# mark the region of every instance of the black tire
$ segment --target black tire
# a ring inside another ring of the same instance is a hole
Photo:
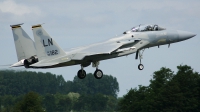
[[[139,64],[138,67],[139,70],[143,70],[144,68],[143,64]]]
[[[79,70],[77,74],[77,75],[79,79],[84,79],[86,76],[86,71],[84,70]]]
[[[24,62],[24,66],[25,68],[29,68],[29,64],[28,60],[25,59]]]
[[[99,69],[97,69],[94,73],[94,77],[97,79],[101,79],[103,76],[103,72]]]

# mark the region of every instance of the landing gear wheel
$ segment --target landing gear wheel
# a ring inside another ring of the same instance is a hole
[[[86,71],[81,69],[81,70],[78,71],[77,75],[80,79],[84,79],[86,76]]]
[[[24,64],[25,68],[29,68],[29,63],[26,58],[24,61]]]
[[[94,77],[97,79],[101,79],[103,77],[103,73],[100,69],[96,69],[96,71],[94,73]]]
[[[143,64],[139,64],[138,67],[139,70],[143,70],[144,67]]]

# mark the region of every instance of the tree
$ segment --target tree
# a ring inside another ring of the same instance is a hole
[[[101,94],[89,95],[83,94],[85,95],[81,95],[78,100],[75,104],[74,106],[74,110],[81,111],[105,111],[107,107],[105,106],[107,106],[108,98],[105,96]]]
[[[44,98],[43,103],[45,108],[47,112],[55,112],[56,105],[55,100],[55,98],[53,94],[49,94],[49,93],[45,95]]]
[[[57,111],[61,112],[66,111],[70,111],[72,108],[72,100],[68,97],[64,98],[66,99],[60,99],[57,105]]]
[[[111,111],[115,110],[117,103],[117,95],[119,91],[119,86],[116,78],[112,76],[104,75],[104,77],[99,80],[94,78],[93,74],[88,74],[86,78],[82,80],[75,76],[73,81],[68,81],[66,82],[62,76],[49,73],[50,72],[44,73],[40,72],[22,71],[4,70],[0,70],[0,95],[1,111],[13,111],[13,107],[15,111],[36,111],[33,109],[38,109],[37,111],[46,111],[51,112],[56,111],[60,112],[61,111],[66,111],[75,110],[72,108],[80,108],[78,110],[94,110]],[[80,107],[73,106],[80,103]],[[30,92],[28,91],[34,91],[38,93]],[[18,103],[14,106],[12,106],[16,103]],[[88,103],[83,105],[82,103]],[[42,101],[42,106],[40,105]],[[37,95],[40,94],[41,96]]]
[[[47,73],[27,71],[22,71],[4,70],[0,70],[0,95],[19,95],[28,93],[30,91],[34,91],[42,95],[44,95],[47,93],[54,94],[58,92],[61,93],[65,94],[71,90],[68,89],[64,89],[67,88],[66,82],[62,76],[61,75],[57,75],[47,72]]]
[[[141,86],[140,85],[138,89],[132,89],[120,100],[119,105],[119,110],[122,111],[152,111],[156,112],[165,111],[198,111],[200,108],[200,78],[200,74],[197,74],[199,73],[193,71],[193,70],[190,66],[184,65],[179,65],[181,66],[177,66],[178,71],[175,75],[169,68],[162,68],[158,71],[154,72],[153,78],[154,79],[150,80],[150,85],[145,87],[146,86]]]
[[[12,111],[12,106],[14,105],[14,101],[15,99],[10,95],[4,95],[6,96],[2,96],[1,99],[1,106],[3,106],[4,111],[7,112]]]
[[[106,107],[106,111],[114,111],[118,108],[117,107],[118,102],[116,97],[110,96],[105,96],[108,98]],[[105,110],[104,109],[104,111],[105,111]]]
[[[56,111],[59,112],[67,111],[71,111],[73,108],[74,103],[76,102],[80,95],[77,93],[75,93],[63,94],[58,93],[54,95],[54,96],[56,100],[55,102],[56,102],[55,106],[56,104]]]
[[[86,78],[82,80],[75,76],[73,81],[67,81],[67,83],[61,75],[56,75],[48,72],[46,73],[39,72],[25,71],[20,71],[4,70],[0,70],[0,95],[19,95],[28,93],[30,91],[34,91],[42,95],[45,95],[46,93],[53,94],[59,93],[64,94],[68,94],[69,92],[73,92],[83,94],[95,94],[99,93],[116,97],[119,91],[119,86],[116,78],[112,76],[105,75],[102,79],[98,80],[94,78],[94,77],[91,73],[87,75],[87,77]]]
[[[24,96],[23,100],[17,103],[15,109],[16,112],[44,112],[44,109],[42,108],[41,101],[38,94],[34,92],[30,92],[28,93]]]
[[[85,79],[79,79],[76,75],[74,78],[73,83],[73,87],[72,91],[77,93],[84,94],[92,95],[100,93],[101,94],[108,95],[112,96],[117,97],[117,95],[119,91],[119,85],[116,78],[110,75],[108,75],[110,76],[106,75],[105,74],[103,78],[99,80],[95,79],[93,75],[90,72]]]

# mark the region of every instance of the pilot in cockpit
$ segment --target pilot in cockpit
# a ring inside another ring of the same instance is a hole
[[[141,29],[141,31],[156,31],[165,30],[165,28],[160,27],[157,25],[144,25],[143,28],[145,29]],[[144,27],[145,27],[146,28],[144,28]]]
[[[144,24],[146,25],[140,25],[132,28],[132,29],[125,32],[122,34],[126,34],[132,32],[139,32],[152,31],[158,31],[165,30],[165,28],[160,27],[157,25],[156,24],[154,25]]]

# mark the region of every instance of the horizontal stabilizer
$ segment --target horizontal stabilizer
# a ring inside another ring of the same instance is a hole
[[[23,61],[25,60],[22,60],[18,62],[11,65],[10,67],[15,67],[24,66],[24,62]]]
[[[43,68],[47,67],[52,66],[60,63],[56,62],[52,62],[44,63],[38,63],[40,62],[36,63],[29,66],[31,67],[35,68],[33,67],[38,68],[36,67],[40,68],[45,67]]]

